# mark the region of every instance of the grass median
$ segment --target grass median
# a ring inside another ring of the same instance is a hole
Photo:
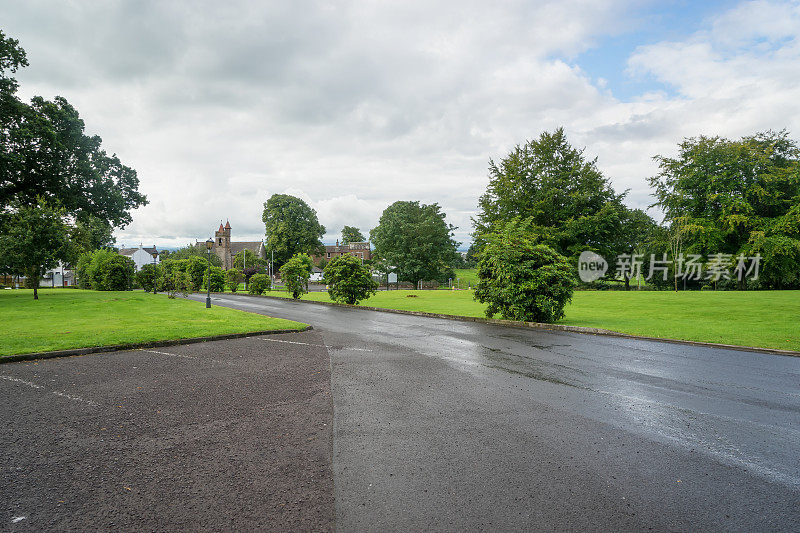
[[[800,291],[577,291],[566,309],[566,316],[558,324],[600,328],[624,333],[653,337],[800,351]],[[484,317],[485,306],[472,298],[472,290],[401,291],[382,291],[360,304],[364,306],[462,316]],[[326,292],[313,292],[303,296],[303,300],[330,301]],[[268,295],[288,297],[286,292],[272,291]]]
[[[0,315],[3,319],[3,327],[0,333],[0,357],[19,354],[132,343],[139,343],[271,330],[298,330],[304,328],[306,324],[216,306],[206,310],[203,303],[134,291],[118,292],[84,291],[75,289],[39,289],[40,300],[34,302],[31,290],[0,290]]]

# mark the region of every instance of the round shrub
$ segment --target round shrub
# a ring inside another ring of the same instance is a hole
[[[473,296],[482,303],[487,303],[486,316],[490,318],[499,313],[503,319],[533,322],[554,322],[564,317],[564,308],[571,299],[576,283],[572,266],[566,258],[548,246],[536,244],[536,235],[514,224],[509,224],[499,232],[484,235],[485,245],[479,256],[478,267],[478,283]]]
[[[237,292],[239,285],[244,278],[243,273],[239,270],[235,268],[232,268],[226,271],[225,278],[226,284],[229,289],[233,292]]]
[[[248,286],[248,292],[251,294],[255,294],[260,295],[267,291],[271,290],[271,281],[269,277],[264,274],[261,273],[252,275],[249,281]]]
[[[324,279],[328,287],[328,293],[332,300],[354,305],[376,293],[378,284],[372,277],[368,268],[362,264],[360,259],[351,255],[342,255],[331,260],[324,269]]]

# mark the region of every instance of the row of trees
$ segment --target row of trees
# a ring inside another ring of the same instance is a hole
[[[84,123],[76,109],[62,96],[49,100],[36,96],[26,103],[18,97],[18,83],[11,75],[28,65],[26,54],[17,41],[0,32],[0,273],[27,277],[28,282],[34,289],[34,298],[38,298],[37,288],[42,275],[59,263],[76,263],[82,253],[113,244],[112,230],[131,223],[130,211],[147,203],[146,197],[138,191],[139,182],[135,171],[121,162],[118,157],[105,151],[99,136],[86,135]]]
[[[396,271],[400,279],[415,284],[421,280],[444,280],[454,277],[453,268],[460,265],[461,256],[457,251],[458,243],[453,238],[453,232],[456,228],[445,221],[445,214],[437,203],[426,205],[416,201],[397,201],[385,209],[376,228],[370,231],[370,240],[374,247],[369,265],[380,271]],[[277,194],[270,197],[264,205],[263,217],[267,238],[266,242],[267,248],[274,256],[275,265],[279,268],[298,254],[320,255],[325,251],[321,239],[326,230],[318,221],[316,213],[303,199],[288,195]],[[357,227],[345,226],[342,232],[342,244],[367,241],[365,237]]]
[[[738,258],[761,256],[760,278],[750,283],[753,288],[800,288],[800,151],[787,132],[765,132],[735,140],[713,137],[690,138],[681,143],[677,157],[655,156],[660,172],[650,179],[657,207],[666,215],[661,225],[641,210],[629,208],[622,203],[628,191],[617,194],[592,160],[568,143],[562,128],[516,147],[499,163],[489,162],[490,184],[479,202],[479,213],[473,221],[479,281],[475,297],[489,304],[486,314],[521,320],[553,321],[559,319],[576,283],[573,275],[579,254],[587,249],[613,261],[617,256],[670,257],[661,267],[669,276],[652,276],[650,282],[657,286],[677,288],[679,258],[690,254],[709,265],[723,257],[727,263],[716,265],[718,271],[733,270]],[[732,288],[746,289],[748,280],[723,277],[717,281]],[[710,280],[694,278],[689,285],[704,287]],[[650,277],[652,267],[643,261],[642,275]],[[629,289],[631,271],[627,271],[622,280]],[[605,279],[616,277],[612,268]]]

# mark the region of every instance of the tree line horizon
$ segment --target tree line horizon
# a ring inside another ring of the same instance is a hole
[[[500,160],[489,159],[489,184],[478,200],[478,214],[472,218],[473,240],[465,259],[457,251],[454,230],[438,202],[396,201],[389,205],[367,235],[376,252],[369,265],[384,272],[393,269],[401,280],[415,284],[422,280],[445,281],[454,276],[454,268],[477,265],[484,250],[499,238],[548,248],[538,256],[574,265],[581,251],[593,251],[608,259],[625,254],[697,254],[760,255],[763,261],[761,278],[748,286],[737,280],[723,280],[713,288],[734,289],[800,289],[800,149],[786,130],[761,132],[735,140],[704,135],[682,139],[677,157],[655,156],[659,172],[648,179],[657,206],[665,215],[659,224],[643,210],[624,205],[628,191],[617,192],[593,160],[569,143],[562,127],[515,146]],[[123,228],[132,221],[131,211],[148,203],[135,171],[104,150],[99,136],[87,136],[78,111],[61,96],[50,101],[36,95],[28,104],[17,97],[18,83],[10,75],[29,64],[18,41],[0,33],[0,273],[25,276],[33,285],[59,262],[77,264],[83,255],[114,246],[113,228]],[[325,232],[314,211],[304,200],[283,193],[269,196],[262,212],[267,248],[279,268],[298,254],[316,255],[324,250],[321,240]],[[368,240],[358,227],[345,226],[342,241]],[[677,278],[673,267],[668,280],[652,279],[655,288],[669,288]],[[197,255],[189,246],[167,255],[177,259]],[[610,273],[594,286],[614,285]],[[702,280],[685,288],[696,289],[709,285]],[[632,279],[619,280],[629,289]]]

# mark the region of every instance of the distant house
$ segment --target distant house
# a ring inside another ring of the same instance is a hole
[[[40,287],[66,287],[75,285],[75,275],[73,270],[69,266],[60,262],[54,269],[48,270],[40,280]]]
[[[335,245],[331,246],[325,246],[325,251],[323,255],[314,255],[312,258],[315,263],[319,263],[320,260],[324,258],[327,262],[336,257],[343,255],[352,255],[366,261],[371,258],[370,242],[356,242],[340,245],[338,239]]]
[[[257,258],[266,259],[266,250],[263,241],[247,241],[231,242],[231,226],[228,220],[224,226],[220,223],[219,229],[215,233],[214,243],[212,247],[212,252],[219,257],[223,268],[227,270],[233,267],[233,258],[240,252],[244,250],[249,250],[255,254]],[[196,242],[196,246],[201,247],[205,247],[205,242]]]
[[[155,245],[146,248],[141,245],[137,248],[121,248],[118,253],[123,256],[131,258],[135,262],[137,272],[146,264],[157,264],[160,262],[159,255]]]
[[[324,271],[315,265],[312,269],[312,272],[309,278],[309,281],[314,282],[322,282],[323,280]]]

